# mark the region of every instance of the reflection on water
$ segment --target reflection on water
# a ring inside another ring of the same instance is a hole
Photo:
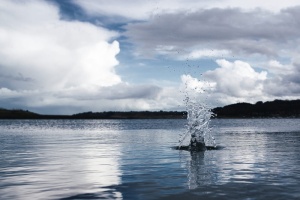
[[[188,169],[189,170],[188,179],[188,183],[189,189],[194,189],[201,185],[206,184],[205,181],[206,176],[207,178],[207,174],[205,173],[204,156],[204,152],[190,152],[191,156],[190,165]]]
[[[112,185],[116,185],[120,183],[120,178],[119,161],[121,153],[115,139],[115,132],[105,133],[100,135],[93,131],[86,132],[79,130],[73,131],[61,129],[56,129],[52,130],[44,127],[41,130],[36,127],[30,127],[29,131],[25,131],[21,128],[13,127],[9,127],[7,132],[1,134],[1,161],[0,165],[1,171],[1,177],[0,196],[5,199],[47,199],[47,197],[58,198],[66,194],[89,193],[98,192],[102,193],[109,192],[110,197],[116,198],[122,197],[121,193],[112,190],[108,191],[105,187]]]
[[[103,198],[112,199],[134,199],[189,198],[265,199],[296,199],[300,197],[299,189],[300,185],[300,120],[296,119],[284,120],[268,119],[266,120],[212,120],[217,145],[226,146],[221,150],[201,152],[176,151],[169,147],[177,145],[179,133],[185,131],[185,120],[52,120],[30,121],[22,120],[16,121],[0,120],[0,199],[99,199]],[[282,126],[283,122],[289,126]]]

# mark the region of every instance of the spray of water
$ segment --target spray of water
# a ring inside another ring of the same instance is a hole
[[[185,90],[186,95],[185,102],[187,113],[187,129],[185,133],[180,136],[179,145],[179,149],[186,141],[190,141],[189,145],[190,145],[192,149],[192,145],[201,144],[205,147],[207,145],[216,147],[215,139],[212,135],[212,129],[210,126],[211,117],[213,116],[211,109],[204,101],[202,97],[205,95],[203,88],[199,88],[195,87],[192,91],[188,89],[188,83],[186,83],[186,92]],[[196,92],[199,95],[195,95]]]

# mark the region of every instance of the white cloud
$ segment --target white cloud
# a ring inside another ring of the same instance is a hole
[[[58,8],[51,4],[37,0],[32,0],[28,1],[3,1],[0,5],[0,85],[2,95],[14,94],[15,98],[30,98],[25,95],[31,93],[36,96],[29,99],[41,100],[35,105],[48,105],[62,102],[55,97],[55,93],[73,88],[80,88],[85,87],[88,91],[90,87],[102,87],[115,85],[122,82],[121,78],[115,73],[115,67],[118,63],[116,56],[120,51],[118,42],[113,40],[118,34],[100,27],[95,26],[91,24],[77,21],[62,21],[60,17]]]
[[[237,60],[238,61],[231,62],[224,59],[220,60],[217,60],[218,68],[205,72],[200,80],[189,75],[182,75],[182,84],[189,97],[197,98],[209,104],[213,107],[219,105],[223,105],[241,102],[247,102],[254,103],[258,101],[268,101],[276,99],[296,99],[300,98],[300,67],[292,64],[284,65],[277,61],[273,60],[270,61],[263,66],[266,71],[256,71],[249,63]]]
[[[29,1],[23,3],[12,1],[6,1],[1,3],[0,31],[0,43],[1,47],[0,52],[1,75],[12,76],[19,74],[32,80],[25,83],[21,81],[16,82],[10,81],[5,86],[11,89],[33,89],[46,87],[56,89],[81,85],[97,85],[104,86],[116,84],[121,82],[120,77],[114,73],[114,68],[118,63],[115,57],[119,51],[118,41],[108,42],[118,34],[93,25],[76,21],[69,22],[60,20],[59,12],[57,8],[42,1]]]
[[[265,96],[263,89],[264,89],[264,82],[267,78],[267,72],[264,71],[260,72],[256,72],[248,63],[240,61],[230,62],[226,60],[222,59],[216,61],[219,67],[214,70],[211,70],[204,73],[200,80],[195,78],[190,75],[186,75],[182,76],[182,81],[184,84],[189,97],[198,98],[212,106],[228,104],[240,102],[240,101],[251,102],[262,100],[262,96]]]
[[[257,97],[263,95],[262,91],[263,89],[263,83],[267,78],[267,72],[263,71],[259,73],[254,70],[248,63],[240,61],[230,62],[226,60],[222,59],[216,61],[220,67],[216,69],[211,71],[207,71],[204,75],[208,79],[216,81],[216,92],[224,93],[224,94],[235,97]]]

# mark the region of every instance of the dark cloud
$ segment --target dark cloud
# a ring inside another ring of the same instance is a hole
[[[34,83],[34,79],[25,76],[21,73],[14,74],[16,75],[10,74],[0,73],[0,88],[13,88],[17,85],[21,85],[25,86],[25,85]]]
[[[140,53],[144,52],[149,54],[153,53],[157,46],[173,46],[179,49],[194,47],[200,47],[222,48],[229,49],[237,53],[255,53],[274,56],[276,53],[273,47],[283,46],[292,41],[297,41],[299,37],[300,25],[300,6],[287,9],[274,13],[259,9],[247,12],[240,9],[229,8],[223,9],[216,8],[212,9],[200,10],[197,12],[186,12],[163,14],[154,17],[147,22],[133,23],[128,25],[126,34],[132,42],[138,46]]]
[[[33,81],[33,79],[29,77],[24,77],[22,73],[18,73],[17,75],[10,75],[4,74],[0,74],[0,80],[2,79],[3,81],[3,79],[7,81],[9,80],[14,81],[29,82]]]
[[[296,74],[293,74],[284,76],[280,76],[273,78],[272,78],[267,81],[266,82],[264,86],[264,91],[268,94],[278,97],[287,96],[293,96],[299,98],[300,92],[300,81],[299,76],[300,78],[300,73]]]
[[[271,95],[277,98],[278,97],[290,97],[299,98],[300,96],[300,66],[296,63],[299,63],[296,61],[291,63],[287,65],[282,64],[277,61],[273,61],[269,62],[269,67],[265,68],[270,72],[270,76],[266,79],[264,83],[263,92],[267,95]]]
[[[290,98],[291,97],[299,98],[300,90],[300,84],[287,79],[283,79],[280,77],[275,77],[277,78],[268,79],[264,84],[264,92],[266,95],[270,95],[276,97]]]
[[[156,99],[161,91],[162,90],[160,87],[152,85],[130,85],[123,83],[111,86],[94,88],[89,90],[82,88],[75,88],[74,90],[70,89],[59,93],[56,96],[59,98],[73,98],[79,100],[93,100],[97,99],[102,100],[108,100],[141,99]]]
[[[102,94],[104,94],[104,97],[108,99],[153,99],[157,98],[158,95],[161,90],[162,89],[157,86],[149,85],[138,85],[132,86],[123,84],[119,84],[119,85],[103,88]]]

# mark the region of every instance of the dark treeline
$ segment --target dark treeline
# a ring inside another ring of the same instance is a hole
[[[272,117],[279,118],[300,118],[300,100],[274,100],[276,101],[264,102],[264,103],[260,101],[255,104],[245,103],[239,103],[226,106],[222,107],[215,108],[212,110],[216,115],[217,118],[274,118]]]
[[[212,109],[213,113],[215,113],[215,118],[274,118],[272,117],[281,118],[300,118],[300,100],[276,100],[269,102],[257,102],[256,104],[244,103],[239,103],[217,108]],[[14,110],[0,109],[0,119],[184,119],[187,117],[187,113],[183,111],[141,111],[119,112],[112,111],[108,112],[88,112],[80,113],[72,115],[43,115],[35,113],[29,111],[19,110]]]
[[[82,119],[80,118],[87,119],[181,119],[186,118],[186,112],[170,111],[156,111],[152,112],[148,111],[140,111],[120,112],[114,112],[110,111],[112,112],[89,112],[76,114],[71,117]]]
[[[43,115],[27,111],[21,110],[14,110],[0,109],[0,119],[181,119],[186,118],[186,112],[172,111],[156,111],[152,112],[148,111],[140,111],[120,112],[116,112],[112,111],[108,112],[88,112],[80,113],[72,115]]]
[[[66,115],[43,115],[28,111],[28,110],[15,109],[11,110],[0,108],[0,119],[67,119],[71,117],[72,116]]]

